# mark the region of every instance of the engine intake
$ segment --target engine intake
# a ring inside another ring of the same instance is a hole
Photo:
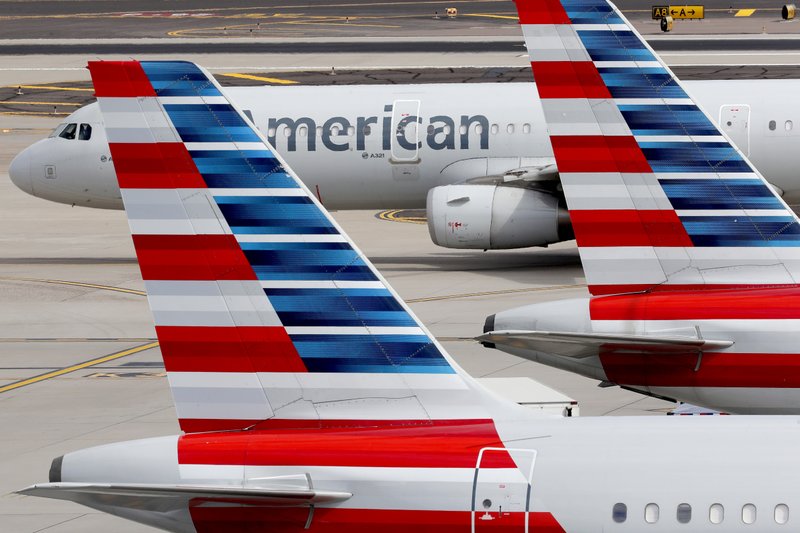
[[[428,226],[432,241],[439,246],[461,249],[508,249],[541,246],[573,238],[566,210],[560,208],[558,198],[550,193],[517,187],[486,185],[459,184],[435,187],[428,192],[427,201]]]

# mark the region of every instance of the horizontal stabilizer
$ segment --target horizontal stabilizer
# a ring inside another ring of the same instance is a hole
[[[676,352],[682,353],[721,350],[734,345],[732,340],[714,340],[683,336],[664,336],[563,332],[512,330],[506,331],[491,331],[475,338],[482,343],[549,353],[571,357],[584,357],[596,355],[601,351],[605,353],[625,353],[638,354]]]
[[[347,492],[323,491],[312,489],[277,489],[248,487],[169,485],[117,484],[59,483],[46,483],[31,486],[19,491],[20,494],[66,500],[91,506],[102,501],[104,505],[127,504],[134,498],[138,503],[137,507],[154,510],[171,508],[175,501],[200,500],[205,502],[228,503],[266,507],[302,507],[316,504],[340,502],[348,499],[353,495]]]

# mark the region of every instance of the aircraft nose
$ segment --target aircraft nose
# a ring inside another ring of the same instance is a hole
[[[29,149],[25,149],[13,159],[9,167],[9,176],[11,181],[20,189],[29,194],[33,194],[33,190],[30,167],[31,158]]]

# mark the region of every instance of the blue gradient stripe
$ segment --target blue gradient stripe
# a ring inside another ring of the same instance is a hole
[[[310,198],[302,196],[298,197],[258,197],[216,196],[215,199],[226,220],[234,233],[253,234],[337,234],[338,232],[330,221],[317,207]]]
[[[567,0],[561,2],[572,24],[623,24],[622,20],[607,3],[601,0]]]
[[[683,225],[695,246],[716,247],[777,247],[800,246],[800,226],[793,217],[789,216],[772,217],[768,216],[729,216],[707,217],[680,216]]]
[[[159,97],[176,96],[221,96],[220,92],[216,87],[197,66],[192,63],[179,61],[169,62],[156,62],[144,61],[140,64],[156,93]]]
[[[279,161],[272,154],[269,150],[244,150],[240,151],[226,150],[192,150],[190,154],[198,170],[210,188],[300,188],[295,180],[285,172]]]
[[[618,105],[619,109],[633,135],[719,135],[719,132],[714,124],[710,122],[704,113],[694,105]]]
[[[400,373],[424,373],[455,374],[454,370],[429,338],[423,335],[314,335],[292,334],[290,337],[309,372]]]
[[[321,326],[325,325],[348,326],[382,326],[409,327],[417,325],[411,317],[395,299],[387,289],[265,289],[266,294],[284,326]]]
[[[593,61],[658,61],[632,31],[577,30],[577,33],[582,43]]]
[[[741,157],[736,150],[726,142],[695,143],[691,142],[639,142],[638,144],[654,172],[752,172],[751,168]]]
[[[183,142],[261,142],[260,138],[229,104],[167,104],[163,106]]]
[[[727,209],[784,209],[784,205],[775,197],[773,193],[760,179],[747,179],[741,180],[712,178],[710,179],[678,179],[658,180],[674,208],[679,210],[696,209],[712,210]]]

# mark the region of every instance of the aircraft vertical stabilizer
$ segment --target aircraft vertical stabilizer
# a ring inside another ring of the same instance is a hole
[[[399,297],[246,118],[229,101],[209,74],[190,62],[91,62],[89,66],[107,130],[109,143],[182,429],[188,432],[249,428],[366,425],[389,421],[393,425],[488,419],[484,392],[459,369]]]
[[[800,274],[800,225],[795,215],[744,156],[685,92],[680,82],[612,4],[604,0],[517,0],[520,18],[583,265],[592,295],[635,292],[659,288],[688,289],[797,285]]]

